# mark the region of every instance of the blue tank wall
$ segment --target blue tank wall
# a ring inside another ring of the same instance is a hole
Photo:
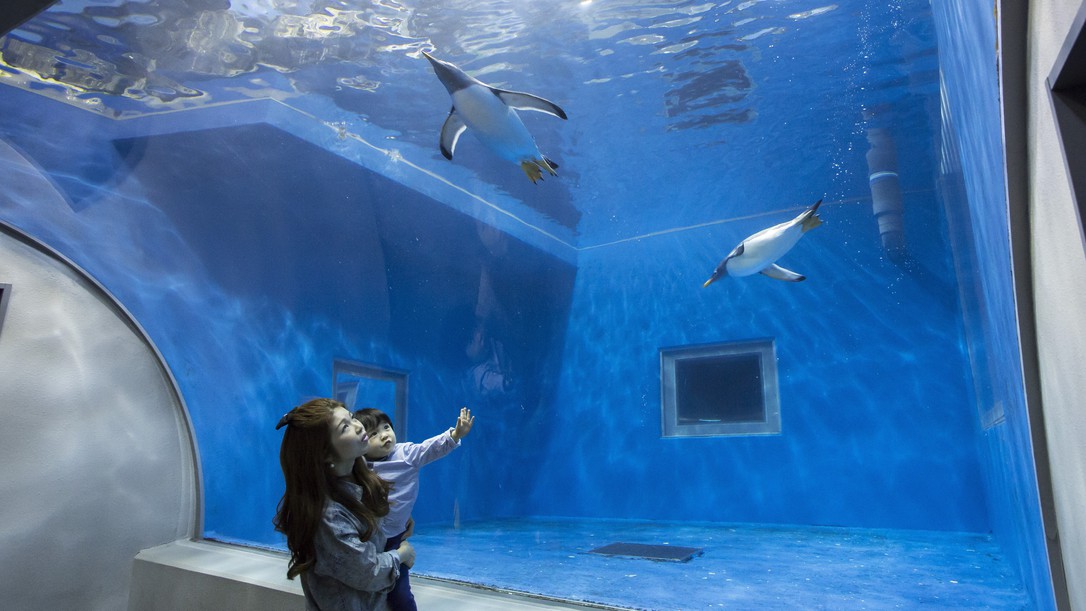
[[[1,136],[39,165],[68,199],[67,205],[51,210],[28,194],[5,194],[0,203],[4,220],[43,240],[89,271],[140,321],[172,369],[189,408],[201,455],[207,537],[268,544],[280,542],[270,523],[282,490],[275,423],[284,411],[310,397],[332,395],[332,361],[343,358],[409,372],[409,421],[403,439],[418,441],[452,426],[461,405],[473,406],[480,419],[469,444],[449,458],[428,467],[416,518],[421,522],[532,513],[525,504],[523,472],[509,465],[532,464],[546,423],[536,417],[555,374],[575,268],[517,240],[494,234],[463,214],[264,123],[188,131],[143,138],[112,138],[116,123],[73,108],[47,102],[11,88],[0,88]],[[470,365],[463,353],[472,333],[485,268],[489,333],[519,374],[503,387],[502,410],[486,409],[496,398],[479,394],[467,381]]]
[[[939,208],[928,193],[906,197],[912,250],[920,259],[909,274],[883,257],[869,203],[822,206],[824,225],[810,232],[781,263],[809,276],[805,283],[784,283],[759,276],[724,279],[707,288],[700,287],[717,260],[741,238],[789,216],[744,220],[582,252],[554,416],[557,434],[550,438],[537,490],[538,509],[546,514],[860,526],[985,532],[989,527],[977,449],[977,432],[956,291]],[[690,344],[745,340],[772,337],[777,347],[782,429],[781,435],[701,438],[660,438],[659,348]],[[581,491],[555,497],[558,489]]]
[[[979,409],[1001,409],[1004,418],[982,431],[982,453],[993,533],[1017,569],[1037,608],[1055,608],[1038,496],[1022,379],[1014,295],[1005,186],[995,14],[991,2],[933,2],[933,16],[938,32],[940,63],[946,84],[946,106],[951,138],[960,151],[961,166],[949,179],[948,195],[963,231],[955,234],[962,246],[962,278],[967,278],[964,305],[971,332],[970,342],[976,354]]]
[[[985,531],[989,528],[977,455],[976,430],[956,292],[940,208],[925,194],[907,197],[907,221],[917,265],[908,273],[883,257],[869,204],[828,202],[821,211],[826,224],[805,237],[783,262],[810,276],[803,284],[782,283],[758,276],[700,286],[717,261],[739,238],[791,216],[759,217],[581,251],[573,286],[574,268],[515,240],[484,236],[474,221],[266,125],[194,131],[142,139],[109,140],[98,118],[66,108],[51,115],[52,127],[77,136],[62,144],[36,138],[46,120],[32,111],[7,134],[51,173],[73,201],[69,209],[44,214],[31,206],[5,211],[6,218],[59,247],[108,286],[146,327],[174,370],[192,412],[203,459],[208,534],[260,542],[274,541],[268,521],[281,489],[276,457],[278,436],[267,430],[283,411],[309,396],[329,394],[332,359],[347,358],[410,371],[410,439],[419,440],[448,426],[460,404],[472,405],[480,420],[468,443],[453,457],[428,468],[419,522],[516,515],[556,515],[823,524]],[[774,337],[781,383],[782,434],[765,438],[660,439],[659,347]],[[493,338],[503,344],[513,384],[502,394],[471,389],[459,352],[466,330],[457,313],[479,307],[482,270],[487,269]]]

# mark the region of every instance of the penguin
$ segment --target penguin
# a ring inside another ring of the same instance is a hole
[[[469,127],[480,142],[500,157],[518,164],[533,183],[541,179],[543,170],[555,177],[557,164],[543,156],[515,109],[539,111],[564,119],[568,116],[559,106],[545,99],[530,94],[505,90],[490,86],[470,76],[452,63],[436,59],[428,53],[422,52],[431,64],[436,75],[448,91],[452,99],[452,107],[443,125],[440,136],[440,149],[445,158],[451,160],[459,137]]]
[[[710,277],[702,286],[706,287],[723,276],[728,275],[740,277],[760,273],[774,279],[792,282],[797,282],[805,280],[804,276],[778,266],[775,262],[797,244],[804,233],[822,224],[816,212],[822,202],[822,198],[791,220],[760,231],[746,238],[719,263]]]

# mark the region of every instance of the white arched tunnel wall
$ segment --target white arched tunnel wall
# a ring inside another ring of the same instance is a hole
[[[63,259],[14,230],[0,224],[0,283],[10,285],[9,301],[0,331],[0,460],[4,467],[0,482],[0,571],[4,576],[0,600],[5,609],[125,609],[133,559],[140,550],[196,534],[200,512],[196,451],[187,417],[170,375],[138,327],[104,290]],[[6,180],[0,196],[60,197],[46,180],[12,149],[0,142],[0,164]]]

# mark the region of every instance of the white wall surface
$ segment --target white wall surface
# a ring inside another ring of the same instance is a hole
[[[101,289],[57,258],[0,227],[0,282],[12,285],[7,311],[0,332],[0,532],[0,608],[7,610],[126,609],[133,558],[140,550],[195,534],[199,503],[195,453],[186,416],[169,377],[149,344]],[[0,205],[10,193],[32,191],[40,197],[60,197],[50,185],[12,149],[0,141]]]
[[[1028,91],[1030,107],[1029,135],[1030,195],[1034,296],[1042,398],[1058,525],[1072,608],[1086,611],[1086,434],[1086,250],[1083,245],[1083,229],[1073,200],[1045,82],[1068,35],[1069,27],[1083,4],[1083,0],[1047,0],[1030,3],[1030,23]]]

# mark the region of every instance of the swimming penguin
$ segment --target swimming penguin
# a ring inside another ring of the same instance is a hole
[[[788,252],[799,240],[805,232],[820,225],[822,220],[817,216],[817,210],[822,202],[821,198],[816,203],[793,219],[758,232],[743,240],[725,259],[721,261],[703,287],[707,286],[725,275],[744,276],[761,273],[771,278],[793,282],[803,281],[806,277],[776,265],[775,261]]]
[[[555,163],[544,157],[514,109],[540,111],[566,120],[566,113],[554,103],[534,95],[494,88],[468,75],[455,65],[435,58],[428,53],[422,52],[431,64],[435,73],[450,94],[453,104],[440,134],[440,149],[444,156],[451,161],[457,140],[468,127],[485,146],[501,157],[518,164],[533,183],[540,179],[544,170],[553,176],[557,176]]]

